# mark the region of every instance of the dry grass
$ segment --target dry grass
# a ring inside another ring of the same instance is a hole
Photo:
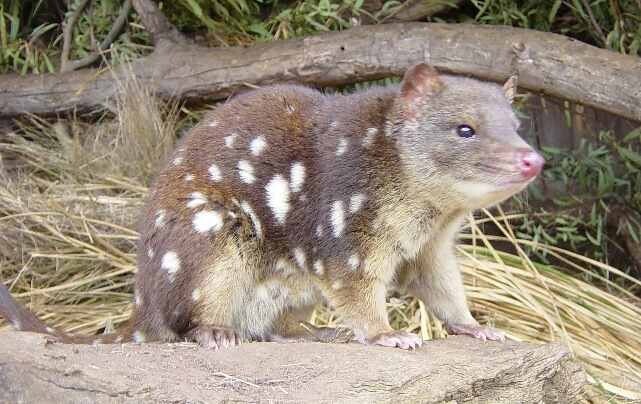
[[[156,166],[173,146],[177,123],[176,104],[162,105],[133,81],[123,86],[123,94],[114,107],[114,120],[107,117],[92,125],[73,121],[52,125],[34,118],[24,125],[19,134],[0,134],[0,259],[0,279],[49,324],[71,331],[89,333],[116,326],[128,318],[131,308],[132,274],[135,270],[134,241],[136,216],[147,190],[147,183]],[[641,399],[641,304],[622,284],[641,286],[640,282],[611,267],[560,249],[542,244],[534,247],[544,250],[564,264],[565,270],[532,262],[521,248],[531,241],[516,239],[509,220],[520,216],[499,213],[486,212],[472,221],[463,238],[471,242],[458,246],[470,302],[476,317],[505,331],[512,339],[537,342],[558,341],[565,342],[582,363],[600,392],[600,400],[616,395],[630,399]],[[415,298],[391,298],[389,305],[390,318],[395,326],[421,333],[427,339],[444,337],[444,329]],[[335,324],[333,313],[321,308],[315,314],[316,323]],[[482,223],[493,222],[502,232],[502,236],[489,236],[482,231]],[[497,241],[508,242],[515,254],[497,251],[491,244]],[[590,273],[594,282],[590,283],[568,273]],[[607,278],[598,278],[604,270],[610,274]]]

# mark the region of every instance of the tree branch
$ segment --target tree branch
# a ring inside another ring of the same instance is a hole
[[[463,24],[404,23],[366,26],[299,39],[259,44],[250,47],[210,48],[171,45],[134,62],[131,70],[142,82],[164,97],[180,97],[188,100],[224,98],[250,84],[263,85],[279,82],[295,82],[323,86],[334,86],[402,74],[412,64],[423,61],[451,73],[469,75],[482,79],[503,82],[516,71],[521,89],[549,94],[607,111],[637,121],[641,121],[641,59],[597,48],[560,35],[510,27]],[[0,75],[0,116],[13,116],[25,113],[52,114],[72,109],[85,110],[99,107],[116,92],[115,80],[128,74],[124,66],[110,71],[83,70],[59,75],[20,76]]]
[[[457,7],[461,0],[455,0],[447,3],[442,0],[408,0],[401,5],[393,12],[389,15],[383,18],[380,23],[407,21],[405,22],[422,20],[441,12],[452,7]]]
[[[69,62],[69,58],[71,49],[71,42],[72,40],[74,27],[87,4],[88,4],[89,0],[80,0],[80,2],[76,8],[76,9],[72,11],[63,28],[63,47],[61,55],[61,71],[63,72],[68,71],[67,66]],[[71,6],[72,2],[69,3]]]
[[[133,6],[136,12],[140,17],[143,24],[152,37],[152,40],[155,45],[158,45],[165,41],[177,44],[186,44],[191,42],[176,29],[169,21],[152,0],[133,0]]]
[[[121,8],[117,18],[114,22],[110,31],[95,51],[80,60],[68,61],[62,65],[61,72],[66,72],[76,70],[90,65],[97,61],[100,57],[111,45],[117,38],[125,26],[127,21],[128,15],[131,8],[131,0],[125,0]]]

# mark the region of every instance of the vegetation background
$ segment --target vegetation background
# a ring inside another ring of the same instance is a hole
[[[511,339],[533,341],[561,341],[567,344],[589,372],[593,388],[589,401],[641,399],[641,126],[631,123],[636,129],[623,132],[608,128],[568,149],[544,147],[548,163],[541,180],[527,194],[515,198],[498,209],[481,212],[470,220],[458,248],[469,297],[476,318],[505,330]],[[128,318],[131,308],[132,274],[135,270],[136,218],[151,178],[176,141],[212,104],[185,105],[176,100],[160,100],[133,80],[121,83],[121,94],[115,104],[87,114],[66,114],[55,119],[30,116],[0,124],[0,279],[48,323],[69,331],[89,333],[108,331]],[[293,38],[393,20],[420,3],[433,8],[421,19],[434,22],[508,25],[558,33],[616,52],[641,56],[641,0],[509,0],[425,1],[408,0],[177,0],[158,3],[172,24],[196,42],[218,48]],[[2,0],[0,7],[0,74],[37,74],[58,72],[71,61],[86,60],[100,48],[99,57],[87,64],[106,68],[136,59],[153,51],[151,37],[132,10],[125,14],[127,24],[108,42],[125,2],[118,0]],[[445,337],[443,328],[414,297],[394,295],[388,305],[393,326],[421,333],[426,339]],[[320,307],[313,317],[316,323],[335,324],[337,320],[330,310]],[[526,95],[521,97],[520,112],[527,121],[530,112]],[[574,110],[567,109],[560,125],[572,125]],[[373,83],[364,83],[339,89],[347,92]]]

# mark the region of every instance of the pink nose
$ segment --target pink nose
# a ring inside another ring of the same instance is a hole
[[[518,157],[519,161],[518,165],[522,175],[526,178],[532,178],[538,175],[541,171],[545,161],[541,155],[531,149],[527,149],[520,152]]]

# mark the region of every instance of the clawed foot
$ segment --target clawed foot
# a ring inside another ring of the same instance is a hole
[[[403,349],[414,349],[421,346],[423,341],[418,335],[402,331],[391,331],[389,332],[382,333],[366,341],[367,344],[378,345],[389,347],[397,347]]]
[[[461,324],[449,324],[447,328],[448,333],[454,335],[468,335],[480,339],[484,341],[488,340],[499,341],[505,341],[505,334],[502,332],[488,327],[484,327],[477,324],[471,324],[467,325]]]
[[[282,343],[292,343],[307,342],[311,341],[315,342],[332,343],[345,343],[350,342],[353,338],[353,333],[351,329],[344,327],[322,327],[316,326],[304,320],[300,325],[303,331],[302,335],[290,336],[270,335],[268,341]]]
[[[231,328],[207,326],[201,326],[195,328],[184,335],[187,340],[196,342],[203,347],[216,350],[236,346],[241,344],[241,337]]]
[[[349,342],[353,339],[354,335],[353,331],[351,329],[344,327],[338,327],[334,328],[330,327],[319,327],[307,322],[302,322],[301,325],[308,335],[317,341],[327,343],[345,343]]]

